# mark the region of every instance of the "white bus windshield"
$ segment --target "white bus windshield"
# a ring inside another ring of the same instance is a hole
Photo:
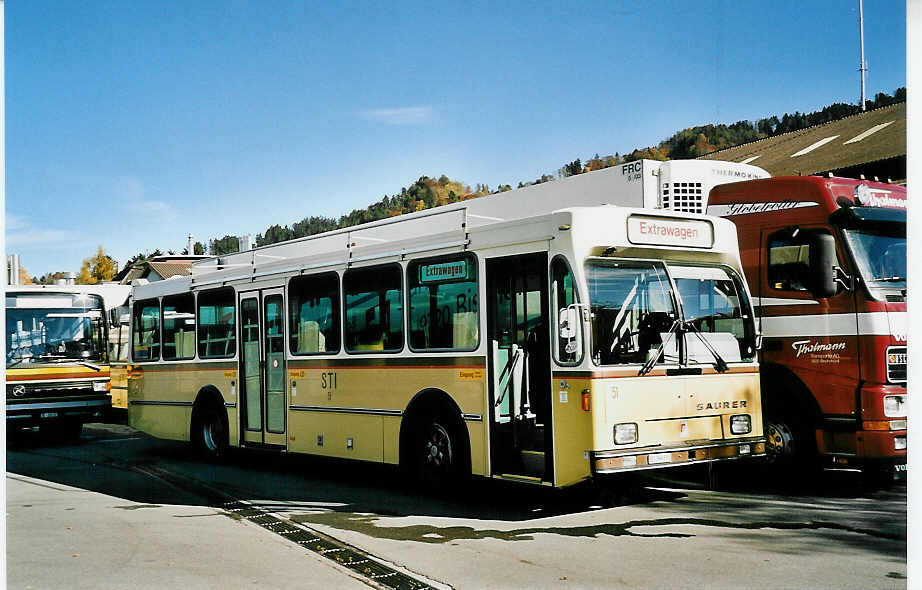
[[[104,338],[103,307],[101,298],[94,295],[61,293],[7,293],[6,298],[6,368],[22,364],[101,361],[105,360],[106,344]]]
[[[754,321],[740,284],[723,268],[716,266],[668,265],[651,261],[607,261],[593,260],[587,266],[587,270],[592,328],[592,359],[597,365],[644,364],[656,357],[659,364],[675,364],[681,362],[692,364],[716,362],[715,353],[724,362],[752,361],[756,354]],[[680,360],[678,336],[669,332],[681,332],[686,358]],[[676,308],[676,299],[682,300],[682,316]],[[685,321],[681,326],[673,326],[678,319]],[[678,292],[674,293],[673,282]]]
[[[663,342],[663,334],[667,333],[677,317],[671,286],[662,263],[639,261],[592,261],[587,267],[592,329],[592,360],[599,365],[630,364],[643,364],[653,355],[657,354]],[[678,362],[677,356],[668,352],[660,358],[661,362]]]

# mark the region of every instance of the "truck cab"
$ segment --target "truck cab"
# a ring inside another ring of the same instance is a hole
[[[905,471],[906,455],[906,198],[906,187],[856,179],[813,177],[780,177],[719,185],[710,190],[707,213],[731,219],[737,226],[744,269],[752,292],[763,338],[760,354],[763,400],[769,453],[777,462],[803,466],[820,461],[828,468],[855,469],[885,473]]]

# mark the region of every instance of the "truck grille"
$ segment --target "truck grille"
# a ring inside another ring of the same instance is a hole
[[[887,348],[886,354],[887,364],[887,378],[889,382],[898,383],[905,383],[907,379],[907,350],[905,346],[895,346]]]
[[[8,383],[6,388],[7,400],[16,401],[28,399],[94,394],[92,381],[68,381],[59,383]]]

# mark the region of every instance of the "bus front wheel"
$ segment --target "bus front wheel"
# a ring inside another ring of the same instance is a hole
[[[416,479],[426,487],[432,489],[447,489],[461,478],[461,455],[460,438],[450,420],[447,420],[443,411],[425,416],[419,422],[413,444],[414,468]]]

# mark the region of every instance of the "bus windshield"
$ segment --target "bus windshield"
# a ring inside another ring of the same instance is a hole
[[[844,232],[862,276],[870,288],[887,288],[902,289],[906,288],[906,247],[905,224],[892,224],[893,228],[882,225],[875,227],[864,227],[857,229],[845,229]]]
[[[715,352],[726,362],[752,361],[756,354],[754,322],[740,282],[735,280],[722,267],[710,266],[674,265],[670,264],[668,268],[678,290],[686,324],[693,333],[685,333],[686,352],[689,364],[715,362]]]
[[[6,293],[6,368],[24,364],[101,361],[105,360],[106,343],[104,337],[104,323],[102,299],[96,295],[63,293]]]
[[[667,333],[678,316],[671,286],[662,263],[641,261],[594,261],[587,265],[587,276],[591,312],[592,358],[596,365],[633,364],[643,364],[653,355],[657,355]],[[675,363],[678,359],[673,346],[673,351],[660,356],[660,362]]]
[[[657,357],[657,362],[663,364],[689,363],[740,362],[753,360],[756,353],[754,320],[739,279],[734,279],[725,269],[718,266],[668,265],[651,261],[609,261],[593,260],[587,265],[592,331],[592,359],[597,365],[643,364]],[[680,334],[684,345],[684,359],[680,359],[678,338]],[[676,307],[677,300],[681,300],[681,317]],[[677,319],[683,320],[683,325],[675,325]]]

